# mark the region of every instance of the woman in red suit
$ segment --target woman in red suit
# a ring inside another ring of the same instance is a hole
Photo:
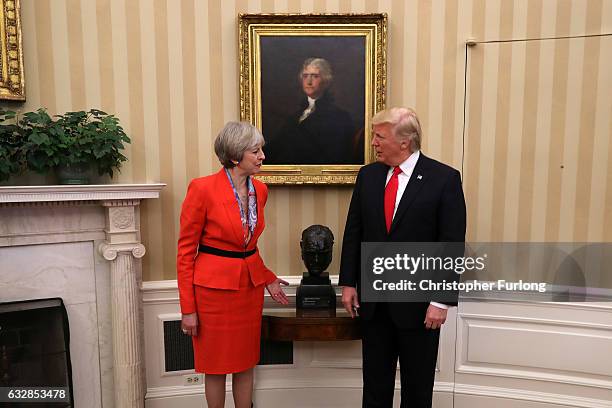
[[[208,407],[224,407],[226,374],[232,373],[232,390],[236,407],[251,407],[253,380],[253,368],[259,360],[261,321],[264,285],[274,300],[286,305],[289,301],[280,286],[286,283],[265,266],[257,248],[257,241],[264,228],[264,208],[267,198],[267,186],[251,177],[259,172],[265,156],[262,150],[264,139],[258,129],[246,122],[228,122],[215,139],[215,152],[224,168],[215,174],[191,180],[181,211],[177,261],[177,274],[182,316],[182,331],[193,338],[195,371],[205,373],[205,390]]]

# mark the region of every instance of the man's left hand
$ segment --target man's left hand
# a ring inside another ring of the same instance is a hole
[[[430,304],[428,307],[424,323],[427,329],[439,329],[445,323],[447,315],[447,310],[445,309],[439,308],[435,306]]]

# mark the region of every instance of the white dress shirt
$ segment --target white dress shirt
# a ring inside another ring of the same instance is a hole
[[[420,151],[417,150],[413,153],[403,162],[399,166],[402,172],[398,174],[398,186],[393,215],[394,218],[403,194],[412,175],[417,162],[420,156]],[[431,305],[443,309],[448,309],[448,305],[443,304],[436,302],[430,302]],[[387,184],[392,176],[395,167],[390,167],[387,176],[385,185]]]
[[[399,166],[402,172],[398,174],[398,188],[394,207],[393,218],[394,218],[400,201],[406,188],[420,155],[420,151],[413,152],[404,162],[402,162]],[[395,167],[390,167],[387,176],[385,185],[387,184],[392,176]]]
[[[299,122],[302,122],[304,120],[314,111],[315,107],[316,99],[310,98],[312,97],[307,97],[308,101],[308,106],[304,111],[299,119]]]

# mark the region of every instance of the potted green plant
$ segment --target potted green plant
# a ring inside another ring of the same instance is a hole
[[[62,115],[57,115],[52,118],[43,108],[37,111],[24,114],[21,125],[28,137],[26,149],[28,168],[41,173],[56,171],[60,184],[88,184],[94,170],[100,175],[107,174],[113,176],[114,170],[118,170],[123,162],[128,159],[120,152],[124,149],[124,143],[130,143],[130,139],[125,133],[117,118],[102,111],[94,109],[87,111],[68,112]]]
[[[26,169],[26,155],[25,142],[26,138],[23,129],[19,126],[16,112],[0,109],[0,182],[8,180],[11,177],[21,174]]]

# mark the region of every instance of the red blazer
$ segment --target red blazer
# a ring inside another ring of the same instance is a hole
[[[267,186],[256,179],[252,179],[256,193],[258,218],[256,226],[249,242],[245,249],[239,207],[224,168],[215,174],[191,180],[181,211],[177,259],[177,276],[182,314],[187,314],[196,312],[194,293],[194,285],[218,289],[239,289],[240,274],[243,267],[247,268],[254,286],[272,283],[276,278],[275,274],[265,266],[258,250],[252,255],[244,259],[225,257],[198,252],[199,243],[224,250],[241,251],[256,249],[257,241],[265,226],[264,207],[267,200]]]

